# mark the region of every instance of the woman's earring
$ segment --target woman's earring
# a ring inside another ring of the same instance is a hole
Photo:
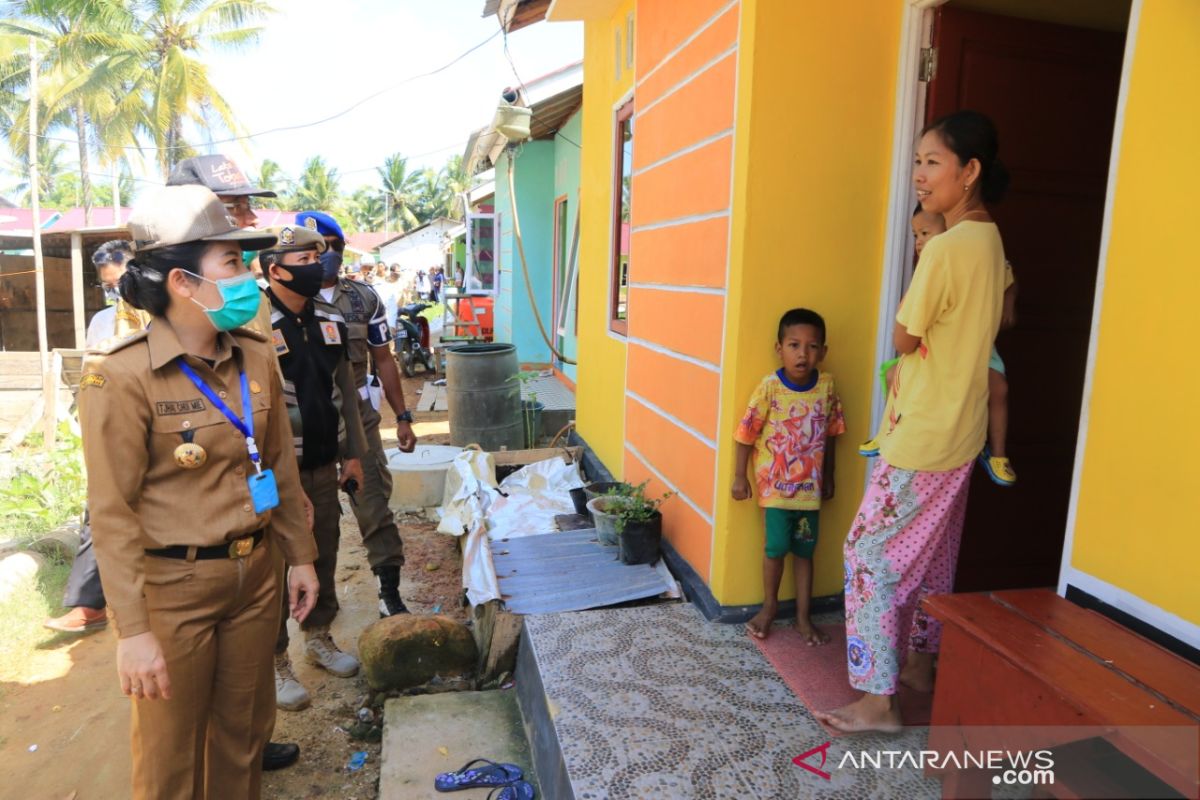
[[[970,184],[964,184],[964,193],[965,193],[969,192],[970,188]]]

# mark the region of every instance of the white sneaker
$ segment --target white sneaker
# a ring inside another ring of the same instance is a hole
[[[352,677],[358,673],[360,665],[357,659],[339,649],[334,642],[327,628],[310,630],[305,632],[306,639],[305,652],[306,660],[310,663],[320,667],[339,677]]]
[[[310,697],[307,691],[297,679],[293,671],[289,656],[285,654],[275,656],[275,683],[278,708],[287,711],[298,711],[308,707],[310,703]]]

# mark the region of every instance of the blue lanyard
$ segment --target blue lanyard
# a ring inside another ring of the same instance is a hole
[[[253,407],[246,374],[239,369],[241,391],[245,420],[239,418],[228,406],[188,364],[181,359],[178,363],[181,370],[210,402],[225,415],[228,420],[242,433],[245,438],[250,458],[258,472],[262,473],[259,452],[254,439]]]

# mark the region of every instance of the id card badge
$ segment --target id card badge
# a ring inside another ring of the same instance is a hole
[[[279,498],[277,486],[272,470],[268,469],[253,475],[248,478],[248,485],[254,507],[255,513],[261,514],[275,508],[279,505]]]

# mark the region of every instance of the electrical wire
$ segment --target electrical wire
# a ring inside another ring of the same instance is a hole
[[[324,118],[311,122],[273,128],[255,133],[204,142],[205,146],[241,141],[276,133],[300,130],[324,124],[344,116],[379,96],[393,91],[415,81],[436,75],[448,69],[493,40],[504,31],[502,29],[460,54],[452,60],[433,70],[406,78],[399,82],[375,92],[359,100],[343,110]],[[145,150],[166,151],[181,149],[194,149],[194,145],[185,144],[160,147],[152,145],[121,145],[120,149],[141,151]],[[37,139],[75,144],[77,139],[50,136],[43,134],[33,134]]]

